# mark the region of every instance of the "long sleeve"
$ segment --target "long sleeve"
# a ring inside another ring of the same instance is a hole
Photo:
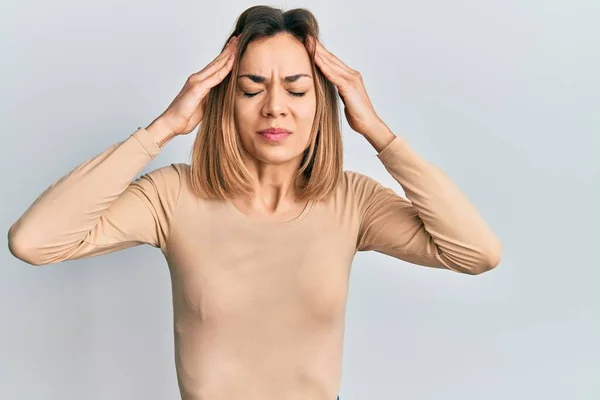
[[[126,139],[113,145],[98,155],[84,162],[50,185],[11,227],[8,233],[9,249],[14,256],[33,265],[52,264],[67,260],[87,258],[146,243],[164,249],[168,238],[171,222],[181,189],[181,168],[179,164],[173,164],[157,169],[134,180],[146,165],[159,154],[161,149],[144,128],[139,128]]]
[[[401,138],[397,137],[377,154],[386,169],[402,187],[408,199],[400,196],[391,189],[360,173],[354,173],[353,184],[361,220],[357,242],[357,251],[373,250],[414,264],[451,270],[472,275],[479,274],[495,267],[499,263],[501,254],[501,243],[466,196],[441,169],[423,159]]]

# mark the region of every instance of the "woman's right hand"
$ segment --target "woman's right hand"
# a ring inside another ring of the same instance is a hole
[[[210,89],[220,83],[230,72],[232,68],[238,41],[238,37],[233,37],[218,56],[202,70],[193,74],[188,78],[179,94],[175,98],[165,111],[157,118],[152,123],[147,129],[149,130],[155,126],[159,126],[165,135],[171,138],[178,135],[184,135],[190,133],[201,121],[204,115],[204,109],[206,97]]]

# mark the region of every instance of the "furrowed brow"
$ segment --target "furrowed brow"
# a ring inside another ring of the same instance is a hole
[[[263,83],[267,81],[267,78],[259,75],[253,74],[243,74],[238,76],[238,79],[243,78],[247,78],[251,80],[256,83]],[[308,74],[300,73],[301,74],[297,74],[285,77],[283,80],[286,82],[294,82],[301,78],[302,77],[307,77],[311,79],[312,79],[312,76]]]

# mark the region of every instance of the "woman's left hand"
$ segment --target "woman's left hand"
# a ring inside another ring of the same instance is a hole
[[[310,47],[316,43],[315,63],[320,69],[328,80],[332,82],[337,88],[341,99],[344,104],[344,112],[350,127],[355,131],[363,135],[367,135],[371,131],[381,126],[382,121],[376,112],[370,100],[363,82],[362,75],[357,71],[350,68],[325,48],[319,41],[312,38],[307,47],[310,53]]]

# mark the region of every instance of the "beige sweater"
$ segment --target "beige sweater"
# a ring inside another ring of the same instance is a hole
[[[176,367],[183,400],[267,400],[271,399],[335,400],[340,384],[345,309],[351,264],[357,251],[374,250],[411,263],[477,275],[498,265],[502,245],[469,200],[440,169],[419,157],[406,142],[397,137],[377,155],[389,173],[403,188],[408,200],[363,174],[347,170],[332,199],[310,202],[298,217],[288,222],[267,222],[247,218],[231,202],[195,198],[189,187],[189,164],[179,163],[158,168],[136,179],[146,165],[162,150],[145,129],[140,128],[128,137],[78,166],[48,187],[13,225],[8,234],[10,252],[18,258],[36,266],[95,256],[146,243],[161,249],[171,273],[173,303]]]

